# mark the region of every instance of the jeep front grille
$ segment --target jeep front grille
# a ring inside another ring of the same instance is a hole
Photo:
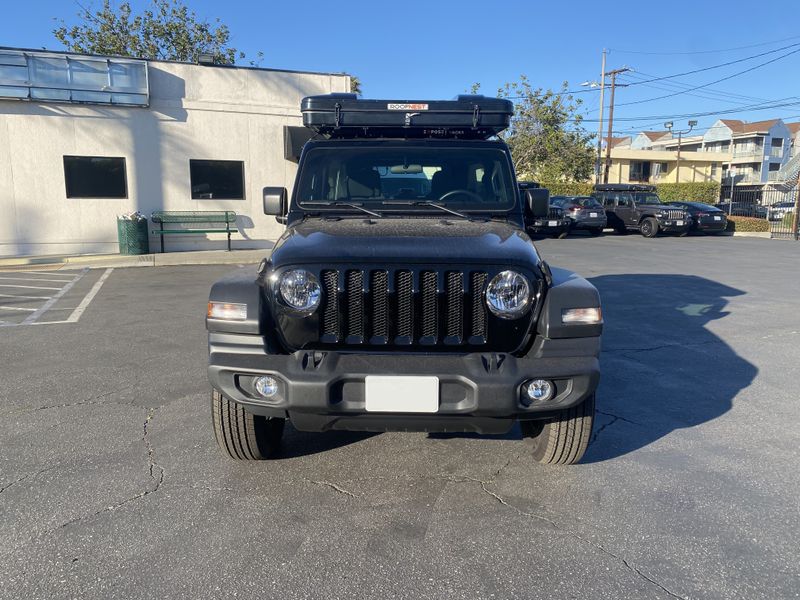
[[[377,269],[368,271],[345,269],[341,270],[324,270],[320,273],[323,291],[320,313],[320,340],[321,344],[354,345],[398,345],[402,346],[479,345],[487,343],[487,316],[484,298],[484,290],[487,283],[487,271],[431,270]]]
[[[668,219],[672,220],[676,220],[683,219],[685,215],[683,210],[677,209],[669,209],[667,212]]]

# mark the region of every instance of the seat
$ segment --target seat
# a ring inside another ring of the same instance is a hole
[[[372,198],[381,196],[381,191],[380,176],[375,170],[370,167],[361,167],[353,170],[349,172],[347,182],[347,193],[349,198]]]

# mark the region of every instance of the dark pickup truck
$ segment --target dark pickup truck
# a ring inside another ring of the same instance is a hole
[[[674,233],[683,236],[688,233],[692,223],[690,214],[682,207],[661,202],[656,192],[655,186],[635,184],[596,184],[592,195],[604,206],[607,218],[607,226],[622,234],[632,231],[639,231],[643,237],[655,238],[659,232]]]
[[[301,105],[304,121],[318,136],[304,144],[291,197],[285,188],[264,188],[264,211],[287,225],[270,254],[257,268],[243,269],[212,285],[207,316],[213,429],[219,446],[232,459],[253,460],[276,456],[286,419],[300,431],[352,430],[504,433],[519,421],[532,458],[540,463],[567,464],[578,462],[589,444],[599,375],[600,336],[603,325],[598,291],[578,274],[547,265],[526,233],[526,210],[535,217],[547,216],[547,198],[519,191],[508,146],[494,136],[507,126],[513,111],[510,101],[465,95],[453,101],[360,100],[349,93],[305,98]]]

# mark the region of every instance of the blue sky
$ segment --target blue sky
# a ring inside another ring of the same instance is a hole
[[[733,110],[724,117],[757,120],[776,117],[800,121],[800,51],[742,75],[736,73],[800,49],[796,1],[772,0],[767,3],[728,1],[619,2],[449,1],[360,2],[344,0],[290,2],[186,0],[201,18],[221,18],[232,30],[234,46],[254,57],[259,49],[266,55],[261,66],[288,69],[349,72],[361,77],[365,97],[409,98],[449,98],[468,89],[473,82],[481,82],[484,93],[495,93],[498,86],[526,74],[536,86],[557,88],[566,80],[572,89],[581,89],[581,82],[599,78],[602,48],[610,48],[607,69],[627,66],[635,70],[620,80],[630,83],[707,67],[761,53],[769,54],[722,68],[617,90],[616,133],[659,128],[667,116],[679,126],[686,124],[686,113]],[[60,49],[51,32],[57,16],[72,22],[79,7],[71,0],[31,0],[25,3],[9,3],[0,22],[0,45]],[[577,95],[584,100],[587,119],[597,119],[598,93],[592,91]],[[698,86],[733,75],[729,80],[692,92],[705,97],[677,94],[681,86]],[[766,110],[747,109],[778,100],[798,104]],[[713,124],[714,116],[698,116],[700,130]],[[147,5],[147,0],[132,0],[135,8]],[[100,0],[86,0],[83,4],[100,6]],[[586,122],[587,129],[596,130],[596,123]],[[771,51],[794,44],[782,52]],[[648,101],[664,94],[671,97]]]

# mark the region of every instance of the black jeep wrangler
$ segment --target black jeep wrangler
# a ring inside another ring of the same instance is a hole
[[[657,195],[655,186],[636,184],[596,184],[592,194],[605,208],[608,227],[615,229],[617,233],[624,234],[628,231],[639,231],[643,237],[654,238],[659,232],[676,233],[682,236],[687,234],[691,225],[691,216],[683,207],[662,203]]]
[[[264,211],[287,225],[268,258],[212,285],[207,316],[213,424],[218,445],[231,458],[253,460],[276,455],[287,418],[298,431],[352,430],[504,433],[519,419],[535,461],[566,465],[578,461],[588,446],[593,420],[602,319],[597,289],[576,274],[545,264],[525,231],[525,210],[539,217],[547,214],[547,203],[532,194],[520,195],[507,145],[493,137],[507,126],[514,107],[506,100],[461,95],[457,100],[420,102],[360,100],[351,94],[305,97],[301,106],[305,125],[318,134],[303,147],[291,198],[284,187],[264,189]]]

